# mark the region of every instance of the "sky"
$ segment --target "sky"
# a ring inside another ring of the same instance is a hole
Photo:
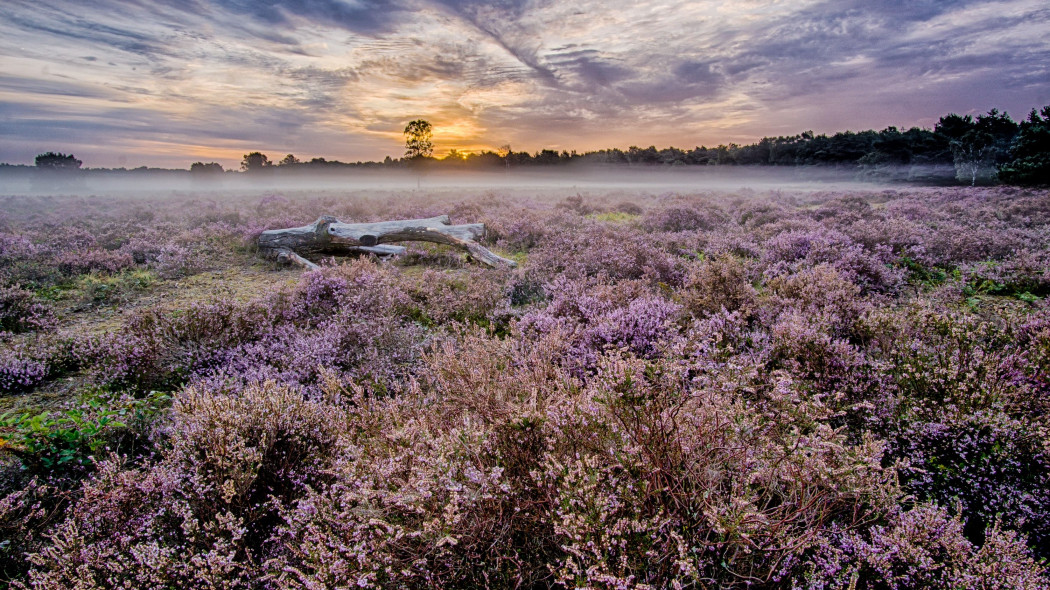
[[[244,153],[259,150],[276,160],[291,152],[301,159],[376,160],[404,155],[404,125],[420,117],[433,123],[436,156],[453,149],[578,150],[650,145],[682,147],[752,142],[764,136],[934,125],[947,112],[978,114],[997,107],[1018,119],[1050,101],[1050,5],[1044,0],[966,1],[942,0],[627,1],[471,0],[96,0],[1,0],[0,5],[0,162],[31,164],[35,155],[49,150],[75,154],[88,167],[188,167],[193,161],[214,161],[235,169]]]

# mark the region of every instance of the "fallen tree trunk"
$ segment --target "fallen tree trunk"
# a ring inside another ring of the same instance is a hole
[[[350,224],[341,222],[331,216],[323,216],[309,226],[263,231],[257,243],[263,254],[282,263],[299,265],[313,270],[318,266],[305,257],[311,255],[344,255],[358,253],[368,253],[384,256],[405,253],[405,247],[388,245],[392,242],[423,241],[452,246],[466,251],[476,260],[491,267],[516,266],[514,261],[498,256],[476,242],[485,232],[484,224],[451,225],[447,214],[433,218]]]

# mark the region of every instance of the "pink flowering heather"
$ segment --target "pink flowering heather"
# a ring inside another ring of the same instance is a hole
[[[35,298],[32,293],[16,286],[0,286],[0,338],[5,333],[16,333],[39,330],[52,326],[55,322],[53,313],[50,308]]]
[[[881,190],[614,192],[508,189],[504,192],[270,191],[259,195],[194,192],[151,197],[9,197],[0,227],[0,586],[26,589],[95,588],[491,588],[881,590],[1047,588],[1050,539],[1050,297],[1050,193],[1042,189],[897,187]],[[485,222],[484,245],[519,262],[515,269],[486,269],[441,244],[415,244],[396,259],[314,257],[320,269],[281,268],[258,257],[253,243],[263,229],[300,226],[328,213],[355,222],[446,214],[458,223]],[[81,305],[97,290],[144,275],[150,279],[104,306]]]
[[[983,546],[975,547],[963,534],[962,524],[949,516],[943,508],[927,505],[921,505],[915,508],[895,515],[889,526],[874,526],[869,531],[844,534],[835,530],[816,553],[807,572],[795,587],[819,590],[843,587],[905,589],[935,587],[977,589],[995,587],[1031,590],[1046,588],[1046,579],[1038,574],[1038,567],[1028,550],[1015,534],[1002,530],[997,523],[989,527]]]

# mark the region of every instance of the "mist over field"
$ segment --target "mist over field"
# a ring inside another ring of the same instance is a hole
[[[37,195],[58,194],[88,196],[182,193],[228,193],[233,195],[263,191],[336,191],[340,190],[425,191],[483,190],[522,191],[565,189],[638,191],[645,192],[713,190],[720,191],[738,189],[807,191],[907,186],[907,179],[917,174],[916,167],[902,167],[897,171],[883,170],[879,176],[866,177],[856,171],[825,167],[789,168],[718,167],[677,169],[574,166],[568,169],[540,170],[453,171],[435,170],[419,172],[397,170],[309,172],[281,171],[265,175],[229,174],[200,178],[181,171],[168,171],[116,174],[102,171],[69,179],[44,175],[0,175],[0,195],[32,194]]]

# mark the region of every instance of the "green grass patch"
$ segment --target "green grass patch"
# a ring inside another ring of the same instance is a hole
[[[959,271],[956,269],[946,269],[939,267],[928,267],[906,256],[902,256],[898,261],[898,265],[908,271],[910,280],[926,288],[930,288],[939,286],[943,284],[950,278],[959,278]]]
[[[152,271],[137,269],[119,273],[115,275],[104,275],[94,274],[84,275],[77,280],[75,290],[76,296],[82,305],[115,305],[128,302],[136,295],[149,289],[156,281],[156,276]]]
[[[625,224],[635,221],[641,217],[639,215],[617,211],[610,211],[608,212],[588,214],[587,217],[605,223],[620,224]]]

